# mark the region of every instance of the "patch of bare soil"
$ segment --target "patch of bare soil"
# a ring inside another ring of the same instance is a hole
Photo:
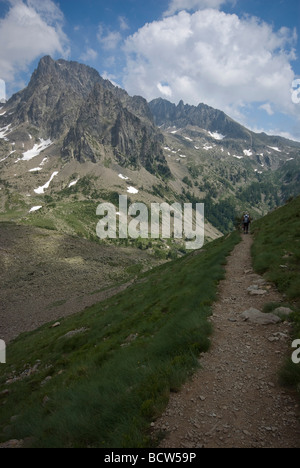
[[[102,301],[114,295],[128,287],[134,279],[133,267],[140,265],[142,270],[146,270],[160,262],[145,251],[133,249],[102,245],[82,239],[72,237],[56,232],[28,226],[19,226],[7,224],[0,224],[0,339],[8,342],[17,337],[20,333],[34,330],[44,324],[81,311],[87,307]]]
[[[300,430],[298,402],[294,393],[280,386],[278,382],[278,372],[286,355],[292,354],[289,322],[272,325],[259,325],[250,323],[241,317],[241,313],[251,308],[262,310],[265,303],[282,301],[282,298],[273,286],[266,284],[261,277],[253,273],[250,250],[252,240],[250,236],[244,236],[243,241],[237,246],[228,260],[226,278],[220,285],[218,302],[214,305],[212,319],[214,330],[210,351],[200,357],[200,369],[178,394],[172,394],[167,409],[161,418],[154,423],[154,431],[166,431],[167,435],[161,444],[161,448],[300,448]],[[259,285],[268,292],[263,295],[251,296],[247,289],[253,285]]]

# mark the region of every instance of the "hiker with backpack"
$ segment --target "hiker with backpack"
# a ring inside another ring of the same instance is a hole
[[[248,234],[249,232],[249,228],[251,221],[250,215],[247,213],[245,214],[244,215],[242,221],[243,226],[244,234]]]

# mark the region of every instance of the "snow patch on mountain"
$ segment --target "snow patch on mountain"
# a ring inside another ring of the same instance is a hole
[[[9,133],[11,133],[12,130],[11,129],[10,130],[11,124],[7,125],[6,127],[0,128],[0,139],[5,139],[3,140],[8,141],[7,138],[6,138]]]
[[[34,206],[36,207],[32,207],[29,212],[30,213],[35,212],[41,209],[43,207],[41,206]]]
[[[40,167],[35,167],[37,168],[30,169],[28,172],[32,173],[33,172],[37,172],[42,170],[42,168]]]
[[[218,132],[212,132],[208,131],[208,134],[213,138],[216,140],[219,140],[220,141],[224,139],[225,137],[225,136]]]
[[[40,153],[46,149],[54,143],[49,139],[47,140],[40,139],[40,144],[35,144],[34,147],[26,152],[23,153],[23,158],[20,159],[16,162],[21,161],[29,161],[34,158],[40,155]]]
[[[279,152],[283,152],[277,147],[273,147],[269,146],[267,147],[273,150]]]
[[[37,194],[44,194],[45,190],[49,188],[50,184],[52,181],[54,177],[58,175],[58,172],[54,172],[51,177],[49,181],[43,186],[36,189],[33,191]]]
[[[132,187],[128,187],[127,192],[131,194],[138,194],[139,192],[136,188]]]
[[[129,178],[121,174],[119,174],[118,177],[123,180],[129,180]]]
[[[71,182],[68,186],[68,188],[70,188],[74,186],[78,183],[80,179],[78,179],[76,180]]]

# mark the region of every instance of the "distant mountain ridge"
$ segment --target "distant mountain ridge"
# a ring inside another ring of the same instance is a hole
[[[209,131],[217,131],[229,138],[243,138],[251,141],[250,131],[240,125],[229,117],[223,112],[203,104],[199,104],[197,107],[186,104],[181,100],[177,106],[164,99],[159,98],[150,102],[149,105],[157,125],[166,127],[175,126],[179,128],[183,128],[190,125],[199,127]]]
[[[197,106],[186,104],[181,100],[178,105],[161,98],[150,101],[149,106],[154,117],[155,123],[159,126],[165,128],[173,126],[180,128],[184,128],[188,126],[196,126],[205,130],[213,132],[218,132],[227,138],[238,139],[243,139],[247,144],[259,146],[263,144],[290,144],[300,148],[300,143],[278,136],[270,136],[264,133],[259,134],[251,131],[231,118],[222,111],[213,108],[207,105],[202,103]]]

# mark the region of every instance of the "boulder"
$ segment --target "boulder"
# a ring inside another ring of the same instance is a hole
[[[252,290],[248,293],[252,296],[262,296],[268,293],[267,292],[266,290],[258,289],[256,290]]]
[[[263,325],[276,324],[280,322],[281,322],[281,320],[277,315],[271,314],[266,314],[256,309],[252,308],[248,310],[243,312],[242,315],[245,321],[248,321],[252,323]]]
[[[293,312],[290,308],[284,307],[279,307],[273,311],[273,315],[274,314],[280,317],[286,317],[290,316]]]

